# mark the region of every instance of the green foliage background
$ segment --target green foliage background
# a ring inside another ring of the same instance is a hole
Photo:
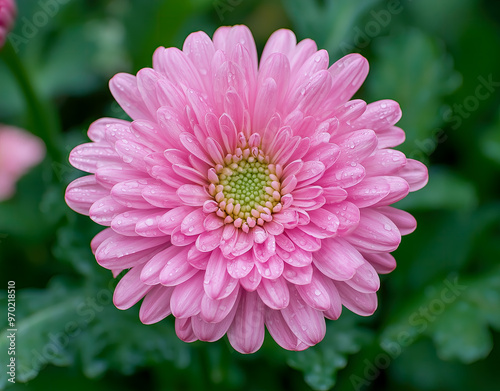
[[[489,390],[498,389],[500,352],[500,91],[500,8],[494,0],[204,0],[173,1],[131,0],[19,0],[19,16],[10,47],[0,52],[0,121],[29,129],[46,140],[49,156],[19,182],[16,196],[0,204],[0,267],[4,291],[0,294],[0,389],[41,390],[282,390]],[[156,46],[179,46],[191,31],[204,30],[211,35],[218,26],[242,23],[251,27],[260,51],[271,32],[282,27],[292,28],[300,39],[309,37],[328,50],[332,61],[354,50],[370,60],[371,72],[358,97],[370,101],[389,97],[401,103],[407,140],[400,148],[409,156],[424,161],[430,168],[429,186],[399,203],[416,216],[419,225],[416,232],[405,238],[396,253],[398,269],[382,279],[379,310],[367,319],[344,311],[339,321],[328,322],[326,340],[301,353],[282,351],[268,335],[261,351],[245,357],[233,351],[225,338],[218,342],[185,344],[175,337],[172,318],[148,327],[138,321],[138,306],[121,312],[110,303],[114,282],[110,273],[96,264],[88,244],[101,227],[69,210],[62,199],[66,185],[81,174],[67,164],[68,152],[76,145],[85,141],[89,123],[102,116],[125,117],[123,111],[113,101],[106,84],[115,72],[134,72],[151,65],[151,56]],[[7,306],[5,289],[9,280],[17,281],[17,384],[9,388],[5,367]],[[27,76],[32,85],[21,85]]]

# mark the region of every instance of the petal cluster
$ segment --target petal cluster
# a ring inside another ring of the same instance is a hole
[[[4,45],[6,37],[8,33],[12,27],[17,13],[17,8],[15,0],[0,0],[0,49]]]
[[[397,265],[390,253],[398,247],[402,236],[415,230],[416,222],[410,214],[388,206],[427,184],[426,167],[392,148],[404,142],[404,132],[395,125],[402,115],[398,104],[390,99],[367,104],[361,100],[350,100],[368,75],[368,61],[358,54],[347,55],[330,66],[328,54],[308,38],[298,43],[290,30],[277,30],[267,42],[259,62],[253,37],[245,25],[219,28],[211,40],[203,31],[189,35],[182,49],[161,47],[153,55],[153,67],[140,70],[137,75],[117,74],[110,82],[110,91],[132,121],[103,118],[91,124],[88,134],[92,142],[75,147],[69,158],[73,166],[91,174],[73,181],[66,190],[66,201],[71,208],[108,227],[95,237],[91,244],[98,263],[116,275],[127,270],[115,289],[114,302],[119,309],[127,309],[142,299],[140,320],[149,325],[173,314],[178,337],[185,341],[216,341],[226,334],[233,347],[244,354],[257,351],[263,342],[265,327],[278,344],[288,350],[302,350],[324,339],[326,319],[338,319],[343,307],[363,316],[372,314],[377,307],[378,273],[390,273]]]
[[[0,201],[10,197],[14,194],[16,181],[32,167],[41,162],[45,155],[45,146],[41,140],[24,130],[9,126],[0,126]]]

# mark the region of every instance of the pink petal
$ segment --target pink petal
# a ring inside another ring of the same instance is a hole
[[[356,273],[350,280],[346,280],[345,283],[351,287],[359,292],[364,293],[372,293],[377,291],[380,287],[380,280],[376,271],[373,267],[369,262],[365,262],[365,263],[356,269]]]
[[[203,295],[203,272],[200,272],[181,284],[176,286],[170,299],[170,303],[172,314],[177,318],[188,318],[197,315],[200,311],[201,302]]]
[[[427,184],[428,180],[428,171],[426,166],[422,163],[418,161],[411,159],[407,159],[407,164],[397,173],[408,182],[410,186],[410,191],[416,191],[422,188]]]
[[[368,128],[374,130],[377,134],[380,129],[381,130],[388,128],[398,122],[402,115],[400,107],[398,103],[392,100],[382,100],[368,104],[364,113],[357,119],[351,123],[354,129]]]
[[[275,255],[271,257],[264,263],[260,262],[255,262],[255,266],[261,275],[266,278],[271,279],[275,279],[279,277],[282,273],[284,269],[284,264],[282,259],[279,256]]]
[[[230,295],[234,290],[238,283],[238,280],[230,276],[227,271],[227,260],[220,251],[214,251],[210,256],[205,273],[204,282],[204,288],[206,295],[215,300],[222,299]]]
[[[98,167],[106,164],[122,162],[114,149],[103,143],[87,143],[79,145],[72,150],[69,157],[69,162],[77,169],[91,173],[95,173]]]
[[[203,206],[204,202],[211,199],[210,195],[207,192],[204,187],[197,185],[183,185],[177,190],[177,194],[182,201],[187,205],[192,206]]]
[[[148,180],[138,179],[140,180],[129,180],[115,184],[111,190],[111,194],[115,200],[125,206],[130,208],[145,209],[150,209],[152,205],[145,200],[142,195],[142,191],[148,186],[146,185],[155,183],[155,180],[152,179]]]
[[[272,256],[276,253],[276,246],[274,236],[270,235],[264,243],[260,244],[253,244],[253,253],[257,261],[263,263],[265,262]]]
[[[117,236],[116,235],[116,233],[110,228],[106,228],[101,231],[96,235],[94,237],[91,242],[91,249],[93,254],[95,254],[97,250],[97,249],[103,242],[111,237]]]
[[[342,304],[351,311],[359,315],[364,316],[368,316],[372,315],[375,311],[377,307],[378,302],[376,293],[361,293],[356,290],[352,288],[344,282],[335,282],[336,287],[342,300]]]
[[[388,175],[393,175],[403,167],[406,163],[406,159],[405,155],[401,152],[396,150],[388,149],[381,149],[376,151],[370,156],[363,160],[363,165],[366,171],[367,175],[371,176]]]
[[[201,304],[201,311],[199,316],[206,322],[215,323],[221,322],[225,318],[226,318],[233,308],[238,305],[239,284],[233,291],[230,295],[225,298],[221,299],[215,300],[204,294]]]
[[[202,341],[213,342],[218,340],[224,336],[231,324],[234,318],[236,311],[235,307],[232,312],[227,316],[217,323],[213,322],[209,323],[203,320],[200,315],[191,318],[193,331],[197,338]]]
[[[344,201],[337,204],[331,205],[325,205],[323,208],[331,212],[336,215],[339,220],[339,224],[338,231],[340,235],[344,236],[348,234],[354,230],[358,226],[360,218],[360,211],[358,207],[352,203],[347,201]]]
[[[182,177],[186,180],[199,185],[204,186],[208,184],[207,177],[202,174],[193,168],[183,165],[177,164],[173,164],[172,168],[176,174]]]
[[[318,251],[321,247],[321,240],[320,240],[309,235],[302,231],[297,228],[286,231],[287,236],[299,247],[304,250],[309,252]]]
[[[309,346],[300,341],[297,337],[290,329],[286,323],[281,312],[276,310],[266,309],[265,323],[269,332],[274,340],[282,347],[288,350],[296,351],[303,350],[309,347]]]
[[[69,207],[78,213],[88,215],[90,207],[97,201],[105,196],[109,195],[109,190],[107,190],[97,183],[94,174],[76,179],[68,185],[65,195],[65,200]]]
[[[238,233],[238,235],[237,242],[236,242],[232,251],[233,256],[238,256],[243,254],[251,249],[254,243],[253,240],[253,234],[251,233],[247,233],[243,231],[242,231]]]
[[[328,70],[332,77],[333,81],[331,101],[334,107],[349,100],[360,87],[364,81],[368,73],[369,68],[368,61],[359,54],[354,53],[343,57],[332,65]]]
[[[170,208],[179,206],[182,204],[176,192],[176,188],[162,184],[157,185],[151,185],[145,186],[142,190],[141,194],[144,199],[152,206],[159,208]]]
[[[291,54],[290,58],[291,68],[294,74],[295,75],[299,73],[303,64],[307,59],[311,58],[312,55],[317,52],[317,48],[316,44],[313,40],[309,39],[305,39],[300,41],[294,49]],[[328,61],[325,65],[328,66]]]
[[[392,126],[387,128],[377,131],[378,147],[381,148],[395,147],[401,144],[405,141],[406,136],[404,131],[400,127]]]
[[[365,208],[376,204],[387,196],[388,196],[391,190],[391,187],[386,177],[367,177],[358,184],[353,186],[348,189],[348,196],[347,200],[355,204],[359,208]]]
[[[150,237],[167,236],[164,232],[159,229],[159,224],[165,213],[164,210],[157,211],[157,209],[154,213],[150,213],[144,216],[137,221],[135,228],[135,232],[139,235],[145,237]]]
[[[114,235],[102,242],[97,249],[95,255],[98,260],[108,260],[114,258],[121,258],[130,254],[138,253],[144,250],[153,249],[153,248],[161,245],[168,244],[168,239],[162,238],[148,238],[130,237],[118,235]]]
[[[312,253],[308,251],[305,251],[300,248],[296,248],[295,250],[291,252],[285,251],[280,248],[277,248],[277,253],[280,258],[288,264],[292,266],[299,267],[310,265],[312,261]]]
[[[381,207],[376,210],[381,212],[386,216],[393,221],[393,223],[397,226],[399,230],[402,235],[406,235],[412,233],[416,229],[417,223],[414,217],[410,214],[408,212],[391,207]]]
[[[348,194],[346,190],[342,189],[341,187],[329,186],[327,187],[323,187],[323,196],[325,197],[326,201],[327,204],[331,204],[338,203],[346,199]]]
[[[235,317],[227,333],[229,341],[235,350],[245,354],[252,353],[258,350],[261,346],[263,342],[265,333],[264,326],[264,305],[256,292],[245,292],[241,297],[236,313]]]
[[[201,270],[206,270],[206,269],[210,255],[210,253],[203,252],[199,251],[196,247],[196,245],[191,245],[187,257],[187,261],[195,268]]]
[[[195,341],[198,339],[193,330],[192,325],[191,317],[181,319],[177,318],[175,320],[175,328],[176,334],[182,341],[190,343]]]
[[[162,270],[170,259],[177,257],[181,253],[181,258],[186,256],[184,248],[175,246],[170,246],[151,257],[149,261],[143,266],[140,278],[143,283],[150,285],[155,285],[160,283],[160,274]]]
[[[251,272],[254,265],[254,260],[253,256],[251,252],[248,252],[244,254],[233,259],[227,259],[227,270],[230,276],[236,279],[242,278],[246,276]]]
[[[313,268],[311,264],[301,267],[293,266],[289,264],[284,265],[283,277],[288,281],[296,285],[303,285],[311,283],[312,279],[313,272]]]
[[[379,274],[387,274],[393,271],[396,267],[396,262],[395,258],[391,254],[383,252],[384,253],[363,253],[364,258],[372,265]]]
[[[267,41],[262,53],[260,64],[261,64],[261,68],[258,73],[262,72],[262,64],[264,64],[273,53],[281,53],[290,58],[295,48],[296,44],[296,39],[295,34],[291,31],[287,29],[279,29],[271,34],[271,35]]]
[[[321,49],[315,53],[305,60],[301,67],[295,75],[297,76],[292,78],[293,82],[290,87],[290,91],[296,91],[298,87],[309,81],[317,72],[327,69],[329,61],[328,51]],[[292,59],[292,67],[295,65]]]
[[[199,31],[189,35],[184,42],[183,47],[184,52],[198,70],[206,91],[210,91],[211,85],[211,66],[212,58],[215,53],[215,49],[213,43],[206,33]]]
[[[122,213],[129,209],[114,200],[111,196],[107,196],[95,202],[92,206],[89,211],[89,217],[96,223],[101,225],[110,226],[111,222],[118,214]]]
[[[170,305],[170,299],[173,292],[173,287],[154,286],[146,295],[141,305],[139,315],[141,322],[148,325],[156,323],[162,320],[166,317],[171,314]]]
[[[324,240],[322,249],[314,254],[313,259],[314,265],[325,275],[333,280],[342,281],[350,279],[354,276],[358,268],[365,263],[365,262],[361,254],[351,245],[343,239],[339,238],[329,239]]]
[[[139,278],[142,267],[139,266],[131,269],[120,281],[116,286],[113,297],[113,302],[116,307],[123,310],[131,307],[144,297],[144,296],[152,287],[142,283]]]
[[[262,279],[261,275],[258,271],[256,267],[253,267],[249,274],[239,280],[241,285],[246,291],[251,292],[255,291],[259,285]]]
[[[177,228],[188,214],[195,210],[194,208],[187,206],[180,206],[170,210],[163,215],[159,222],[158,227],[160,230],[166,234],[171,234],[175,228]]]
[[[146,179],[148,176],[148,174],[126,166],[102,166],[97,169],[96,175],[96,179],[98,183],[107,188],[111,188],[118,183],[123,182],[130,180],[135,180]]]
[[[147,262],[159,252],[164,248],[161,246],[156,248],[145,250],[120,257],[111,258],[107,259],[96,259],[99,265],[105,268],[113,271],[120,270],[120,272],[125,269],[145,264]]]
[[[278,87],[276,81],[272,78],[267,78],[259,84],[253,118],[254,118],[253,127],[260,132],[264,130],[274,114],[275,114],[278,103]]]
[[[160,126],[162,131],[163,136],[169,144],[171,148],[182,148],[182,144],[180,139],[180,135],[186,132],[185,124],[180,115],[176,110],[171,107],[167,106],[163,106],[158,109],[157,114],[157,122]]]
[[[98,142],[105,141],[107,133],[115,131],[118,128],[123,128],[130,129],[130,122],[128,121],[112,118],[100,118],[92,123],[89,127],[88,133],[88,137],[93,141]]]
[[[358,227],[345,239],[361,251],[372,252],[392,252],[397,248],[401,240],[401,235],[395,224],[391,220],[381,213],[374,210],[366,209],[360,210],[360,221]]]
[[[308,284],[300,285],[296,285],[297,291],[301,297],[307,305],[319,311],[326,311],[331,307],[331,303],[329,293],[324,283],[321,274],[316,270],[313,274],[312,281]]]
[[[377,206],[385,206],[399,201],[407,196],[409,192],[409,186],[407,182],[403,179],[397,176],[386,176],[384,178],[390,186],[390,190],[388,194],[381,200],[374,205]]]
[[[289,291],[286,280],[280,277],[276,279],[272,279],[263,278],[257,289],[259,296],[264,303],[264,304],[273,309],[282,309],[288,306],[289,302]]]
[[[196,241],[196,245],[197,249],[203,252],[210,252],[216,249],[221,244],[222,236],[224,230],[221,226],[221,228],[214,230],[210,231],[206,231],[199,235]]]
[[[154,54],[158,60],[154,66],[172,82],[181,85],[191,86],[193,88],[200,90],[203,85],[200,78],[200,74],[186,54],[177,48],[173,47],[169,47],[158,52]]]
[[[369,129],[363,129],[343,135],[335,139],[335,141],[341,149],[341,158],[345,161],[349,161],[359,162],[371,155],[376,150],[378,141],[377,142],[377,137],[374,131]]]
[[[211,231],[220,228],[224,225],[224,220],[213,213],[209,213],[211,214],[206,215],[205,219],[203,222],[203,226],[207,231]]]
[[[137,74],[137,86],[143,101],[145,105],[149,110],[149,112],[154,119],[157,109],[161,106],[158,100],[156,91],[156,87],[158,80],[163,79],[163,75],[150,68],[142,68]]]
[[[340,317],[342,310],[342,301],[334,282],[328,278],[323,278],[323,282],[329,296],[331,305],[329,309],[323,312],[325,317],[332,320],[336,320]]]
[[[172,244],[176,246],[186,246],[193,243],[197,240],[196,236],[189,236],[185,235],[180,231],[180,227],[177,227],[172,231],[170,239]]]
[[[120,214],[115,216],[111,222],[111,226],[114,231],[122,235],[129,236],[137,236],[137,233],[135,232],[136,224],[142,218],[154,213],[154,210],[144,210],[140,209],[138,210],[131,210]]]
[[[341,151],[338,145],[331,143],[323,143],[316,146],[312,149],[307,152],[306,160],[319,160],[324,164],[326,169],[332,166],[338,159],[340,155]]]
[[[302,341],[308,345],[312,346],[318,343],[324,338],[326,331],[326,326],[323,314],[307,305],[300,296],[295,287],[290,287],[290,302],[288,306],[280,311],[285,321],[295,335]]]
[[[292,252],[295,250],[295,246],[291,240],[285,235],[276,235],[275,238],[276,244],[283,250],[287,252]]]
[[[189,249],[184,247],[182,251],[175,256],[169,259],[165,259],[165,265],[162,269],[159,276],[159,280],[162,285],[169,286],[176,286],[191,278],[193,276],[198,272],[198,269],[193,268],[187,261],[187,253]]]
[[[309,185],[317,181],[323,175],[325,171],[325,167],[323,163],[319,161],[309,161],[305,162],[300,171],[296,176],[298,181],[298,187],[304,187]]]
[[[136,76],[124,73],[118,73],[110,80],[109,87],[114,98],[127,114],[133,119],[153,119],[142,99],[137,84]]]
[[[206,230],[203,225],[206,215],[201,208],[197,208],[186,216],[182,221],[181,226],[181,232],[186,235],[190,236],[194,235],[198,235]]]
[[[345,165],[340,162],[336,162],[330,169],[326,170],[322,178],[318,181],[318,185],[325,187],[330,187],[330,186],[346,188],[353,186],[359,183],[365,176],[365,171],[364,167],[360,164],[353,162],[351,164]]]

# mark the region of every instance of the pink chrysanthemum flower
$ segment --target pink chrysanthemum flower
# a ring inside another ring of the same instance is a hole
[[[244,354],[257,351],[263,342],[265,325],[278,344],[288,350],[302,350],[321,341],[325,333],[325,318],[338,319],[343,305],[359,315],[371,315],[377,307],[378,274],[393,271],[396,262],[389,253],[398,247],[402,235],[414,231],[417,222],[408,213],[388,206],[425,185],[428,173],[424,165],[391,148],[404,141],[404,132],[394,125],[401,117],[400,105],[388,99],[367,105],[362,100],[350,100],[368,74],[368,61],[358,54],[347,55],[329,67],[328,54],[308,38],[298,43],[290,30],[277,30],[266,44],[259,64],[252,33],[244,26],[218,28],[212,40],[203,32],[192,33],[186,40],[182,51],[176,48],[159,48],[153,55],[153,67],[140,70],[137,75],[117,74],[109,84],[115,99],[131,117],[133,122],[105,118],[92,123],[88,133],[93,142],[76,147],[69,156],[73,166],[93,174],[76,180],[67,187],[66,199],[71,208],[108,227],[94,238],[91,246],[100,265],[117,273],[129,269],[115,289],[114,304],[125,310],[144,298],[139,312],[142,323],[152,324],[173,313],[177,335],[184,341],[216,341],[226,334],[233,347]]]
[[[17,12],[16,2],[13,0],[0,0],[0,49],[4,45],[7,35],[14,23]]]
[[[42,161],[45,155],[45,146],[40,139],[25,131],[14,127],[8,126],[0,125],[0,200],[6,199],[12,196],[15,190],[15,185],[19,178],[26,173],[29,169]]]

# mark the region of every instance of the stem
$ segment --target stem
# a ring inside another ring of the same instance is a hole
[[[27,107],[30,113],[28,125],[31,132],[42,139],[46,145],[48,155],[55,161],[60,161],[62,156],[58,147],[58,136],[60,133],[60,125],[54,112],[54,108],[49,105],[48,102],[44,102],[35,89],[23,64],[16,52],[8,40],[0,53],[2,57],[14,76],[24,96]]]

